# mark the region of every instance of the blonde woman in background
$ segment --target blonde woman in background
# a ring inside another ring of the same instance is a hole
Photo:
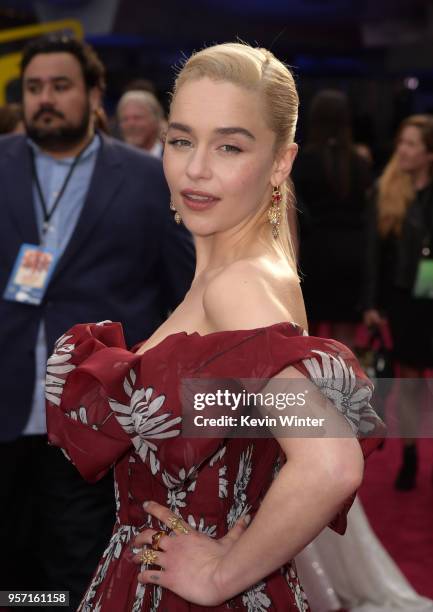
[[[433,117],[429,115],[413,115],[404,120],[399,129],[394,153],[379,180],[371,218],[364,320],[368,326],[381,326],[386,316],[391,329],[394,356],[399,365],[399,376],[405,380],[399,391],[399,414],[401,433],[404,438],[403,461],[394,486],[400,490],[412,490],[416,483],[418,461],[415,439],[419,418],[419,407],[422,402],[421,386],[416,379],[422,377],[425,369],[433,367]]]

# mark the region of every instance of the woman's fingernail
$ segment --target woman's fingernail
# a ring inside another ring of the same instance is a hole
[[[244,516],[244,523],[247,525],[249,525],[251,521],[251,514],[250,516],[249,514]]]
[[[148,501],[144,501],[146,502],[143,502],[142,506],[144,507],[142,508],[146,508],[150,502]]]

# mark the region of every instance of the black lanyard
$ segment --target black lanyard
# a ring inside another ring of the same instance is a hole
[[[75,169],[84,153],[93,141],[93,138],[78,154],[74,159],[62,185],[59,191],[55,201],[50,211],[48,211],[47,205],[42,190],[37,171],[34,152],[32,147],[30,147],[33,178],[35,182],[41,205],[43,210],[44,218],[42,229],[42,241],[48,229],[50,221],[62,198],[71,179]]]

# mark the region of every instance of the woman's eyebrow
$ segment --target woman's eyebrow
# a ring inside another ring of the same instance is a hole
[[[246,128],[234,126],[235,127],[226,127],[218,128],[214,131],[218,133],[218,134],[229,135],[237,134],[241,134],[247,137],[252,140],[255,140],[255,136],[248,130]]]
[[[214,130],[217,134],[226,135],[240,134],[245,136],[251,140],[256,140],[254,135],[250,131],[242,127],[234,126],[232,127],[225,127],[217,128]],[[168,129],[176,129],[184,132],[190,134],[193,132],[192,128],[188,125],[176,122],[172,122],[168,124]]]
[[[168,124],[168,129],[176,129],[190,134],[191,132],[192,134],[192,129],[188,126],[184,124],[175,122],[172,122]]]

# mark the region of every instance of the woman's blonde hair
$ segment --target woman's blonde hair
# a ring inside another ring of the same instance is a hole
[[[243,43],[226,43],[206,48],[192,55],[183,66],[176,79],[173,92],[173,100],[181,86],[187,81],[207,77],[216,81],[226,81],[253,91],[260,92],[263,98],[265,113],[264,118],[268,126],[276,134],[275,149],[276,156],[284,146],[293,142],[297,123],[299,100],[293,76],[288,68],[269,51],[263,48],[255,48]],[[289,215],[291,220],[295,219],[294,208],[295,204],[293,184],[290,178],[280,188],[282,193],[280,230],[278,239],[273,239],[273,243],[285,254],[295,273],[297,268],[294,241],[295,230],[289,223]],[[266,209],[259,220],[259,225],[270,228]]]
[[[380,235],[384,237],[392,233],[400,236],[404,217],[407,210],[415,198],[415,189],[409,174],[400,169],[396,153],[395,151],[378,181],[378,228]],[[414,127],[419,129],[424,144],[428,151],[433,153],[433,116],[422,114],[409,116],[401,123],[397,135],[397,144],[403,130],[407,127]],[[433,163],[430,168],[430,173],[433,177]]]

